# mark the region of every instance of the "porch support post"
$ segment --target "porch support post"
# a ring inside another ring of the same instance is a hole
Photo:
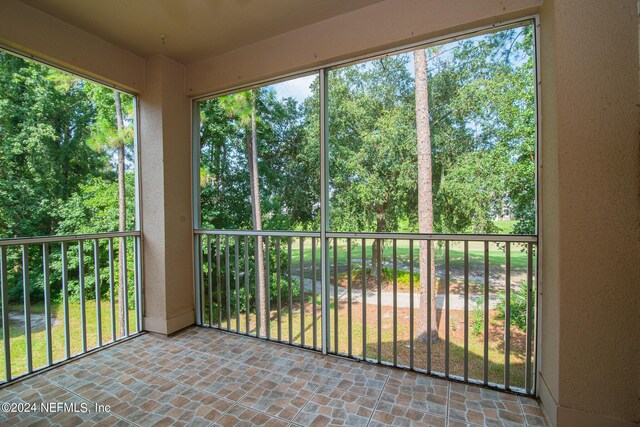
[[[141,195],[142,209],[142,238],[144,253],[144,326],[145,330],[169,335],[195,322],[193,280],[193,231],[191,169],[191,102],[184,94],[184,66],[164,56],[156,56],[146,60],[145,90],[140,97],[140,172],[143,190]]]
[[[639,112],[640,98],[639,69],[638,5],[636,1],[603,2],[596,0],[544,0],[540,17],[541,123],[541,140],[540,277],[538,281],[539,373],[537,388],[546,414],[553,426],[637,426],[640,419],[639,388],[640,284],[640,211]]]

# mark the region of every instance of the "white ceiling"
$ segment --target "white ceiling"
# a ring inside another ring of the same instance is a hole
[[[20,0],[24,3],[60,19],[142,57],[163,54],[185,64],[196,62],[237,48],[376,3],[382,0]]]

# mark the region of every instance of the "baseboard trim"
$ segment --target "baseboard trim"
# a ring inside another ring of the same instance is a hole
[[[575,409],[559,406],[557,409],[557,427],[564,427],[627,427],[638,426],[638,424],[631,422],[613,418],[607,416],[595,414]]]
[[[540,372],[539,379],[538,388],[538,392],[541,402],[542,410],[546,418],[548,423],[552,426],[558,426],[557,414],[558,406],[557,402],[555,398],[549,389],[546,383],[542,374]]]
[[[159,333],[165,335],[169,335],[194,324],[195,324],[195,313],[193,309],[191,309],[167,319],[160,317],[144,317],[144,330],[150,332]]]
[[[538,387],[538,391],[542,406],[542,410],[549,424],[554,427],[627,427],[638,426],[638,424],[633,422],[617,419],[603,415],[596,414],[572,408],[565,407],[558,405],[556,399],[550,391],[542,375],[540,373]]]

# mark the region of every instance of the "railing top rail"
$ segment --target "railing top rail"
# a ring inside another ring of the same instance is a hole
[[[262,236],[291,237],[320,237],[320,232],[294,231],[285,231],[255,230],[212,230],[196,229],[193,233],[204,235],[221,235],[244,236]]]
[[[0,246],[11,246],[27,244],[58,243],[63,242],[82,241],[96,239],[116,238],[125,237],[140,236],[140,231],[128,231],[124,232],[97,233],[91,234],[68,235],[50,236],[25,237],[0,239]]]
[[[334,238],[375,239],[399,239],[453,241],[509,242],[524,243],[530,242],[533,243],[538,243],[538,236],[534,235],[516,235],[494,234],[451,234],[429,233],[403,233],[381,232],[327,232],[327,238]],[[320,232],[314,232],[251,230],[212,230],[196,229],[193,233],[205,235],[262,236],[320,237]]]
[[[505,242],[531,242],[536,243],[539,237],[535,235],[517,235],[495,234],[456,234],[434,233],[404,233],[382,232],[327,232],[327,237],[332,238],[389,239],[426,240],[449,241],[472,241]]]

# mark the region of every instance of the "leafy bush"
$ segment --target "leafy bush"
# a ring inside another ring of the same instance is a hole
[[[245,281],[244,272],[239,272],[239,283],[238,294],[236,298],[235,278],[233,273],[230,277],[229,302],[232,315],[235,315],[237,308],[237,302],[239,302],[238,308],[241,313],[246,312],[247,289],[245,289]],[[270,307],[272,310],[277,309],[278,294],[277,279],[277,274],[271,274],[270,287]],[[280,296],[282,307],[287,307],[289,302],[289,290],[287,276],[280,276]],[[249,310],[252,314],[256,312],[256,306],[259,302],[256,299],[255,281],[250,277],[248,290],[249,296]],[[299,281],[296,277],[291,279],[291,297],[294,304],[299,303],[300,299],[300,292]],[[224,314],[226,310],[226,280],[224,274],[221,277],[220,290],[221,312]],[[213,283],[213,292],[214,312],[217,313],[217,303],[218,299],[216,283],[214,278]],[[205,301],[208,301],[207,288],[205,284]]]
[[[398,285],[400,289],[409,289],[410,283],[411,275],[409,271],[398,269],[396,274],[397,280]],[[393,269],[389,267],[382,267],[382,271],[383,281],[388,282],[393,282]],[[419,290],[420,276],[418,272],[414,272],[414,290],[417,291]]]
[[[470,325],[472,333],[476,336],[482,335],[484,323],[484,314],[483,309],[484,301],[484,297],[480,296],[482,297],[475,298],[473,302],[474,304],[471,315],[471,323]]]
[[[525,333],[526,330],[527,314],[527,287],[525,282],[522,282],[518,288],[510,293],[510,323]],[[496,307],[496,319],[503,320],[506,318],[506,296],[505,292],[499,292],[499,302]],[[535,287],[532,291],[532,306],[535,306]],[[536,315],[534,311],[532,318]]]

